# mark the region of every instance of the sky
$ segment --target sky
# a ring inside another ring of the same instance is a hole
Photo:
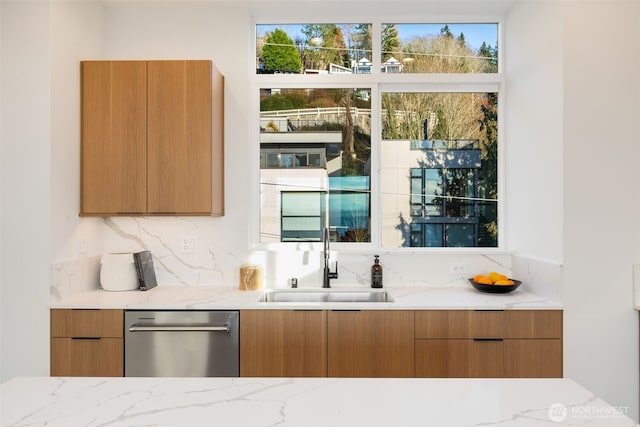
[[[485,42],[493,47],[497,46],[497,31],[498,27],[496,23],[478,23],[470,24],[467,23],[463,24],[447,24],[451,33],[457,38],[461,33],[464,33],[465,40],[472,49],[477,50]],[[444,24],[396,24],[400,37],[403,41],[417,35],[439,35]]]
[[[485,42],[493,47],[497,46],[498,26],[496,23],[466,23],[464,24],[448,24],[451,33],[456,37],[462,32],[468,45],[475,51]],[[444,24],[441,23],[437,24],[396,24],[401,40],[405,41],[417,35],[439,35],[440,31]],[[300,31],[301,25],[289,24],[291,25],[273,25],[259,24],[256,29],[258,38],[262,36],[268,31],[271,31],[276,28],[283,29],[294,41],[297,38],[305,39]]]

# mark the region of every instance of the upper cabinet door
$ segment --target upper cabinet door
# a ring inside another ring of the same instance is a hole
[[[212,61],[149,61],[148,66],[148,210],[149,214],[211,214],[212,208]]]
[[[146,195],[147,83],[147,61],[88,61],[81,63],[81,112],[82,116],[81,185],[81,214],[139,214],[146,212]]]

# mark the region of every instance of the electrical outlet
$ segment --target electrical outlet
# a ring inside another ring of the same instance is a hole
[[[182,254],[183,253],[198,253],[198,238],[194,236],[182,236],[180,241]]]
[[[453,262],[455,263],[450,263],[450,273],[458,275],[465,275],[467,272],[467,265],[466,263],[458,262]]]

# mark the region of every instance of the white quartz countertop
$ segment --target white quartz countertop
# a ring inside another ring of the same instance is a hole
[[[241,291],[236,288],[213,286],[159,286],[148,291],[139,291],[109,292],[101,290],[88,291],[52,303],[50,308],[101,309],[189,309],[193,310],[248,309],[339,309],[446,309],[562,309],[561,305],[520,289],[507,294],[497,294],[481,293],[466,283],[457,286],[391,287],[384,289],[391,295],[393,302],[259,302],[260,298],[265,290],[249,291]],[[371,290],[368,286],[357,288],[330,288],[333,289],[344,289]]]
[[[447,426],[563,426],[586,425],[593,427],[629,427],[637,425],[626,416],[627,408],[611,406],[570,379],[334,379],[238,378],[96,378],[18,377],[0,385],[1,426],[89,427],[94,426],[240,426],[244,427],[261,426]]]

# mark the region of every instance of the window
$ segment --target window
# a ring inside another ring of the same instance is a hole
[[[349,242],[370,242],[370,181],[371,119],[370,90],[354,88],[261,88],[260,121],[268,124],[260,128],[260,188],[261,198],[260,237],[262,242],[289,241],[315,240],[315,234],[304,228],[305,232],[294,233],[302,229],[284,228],[294,221],[290,218],[285,221],[285,216],[300,217],[287,212],[295,203],[304,204],[305,200],[299,194],[292,199],[291,191],[305,191],[328,194],[327,216],[316,216],[323,221],[318,226],[329,226],[331,235],[338,241]],[[267,123],[279,122],[277,132]],[[284,206],[285,200],[289,201],[290,205]],[[280,109],[284,106],[296,108]]]
[[[497,73],[497,25],[493,23],[453,24],[442,23],[442,24],[382,24],[381,51],[383,72],[424,73]]]
[[[382,223],[382,246],[393,247],[462,247],[497,247],[497,93],[442,92],[438,93],[396,92],[382,94],[382,134],[381,155],[382,177],[380,182],[382,216],[387,220]]]
[[[498,104],[502,82],[497,51],[498,23],[470,23],[412,24],[383,22],[376,24],[260,24],[256,26],[256,90],[260,95],[260,242],[317,241],[321,227],[329,226],[332,240],[368,244],[383,248],[422,247],[498,247],[498,161],[499,145]],[[313,215],[299,208],[311,194],[323,194],[322,211]],[[374,47],[371,40],[380,40],[380,44]],[[287,79],[282,75],[300,75]]]
[[[324,200],[327,194],[323,192],[301,192],[281,191],[281,241],[285,242],[296,241],[321,241],[324,221]]]

